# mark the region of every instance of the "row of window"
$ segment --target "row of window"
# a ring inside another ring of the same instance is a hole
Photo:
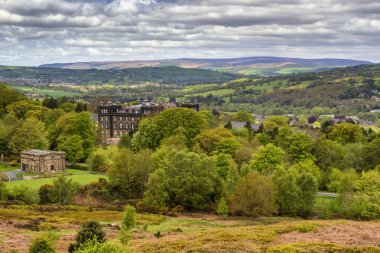
[[[113,137],[121,137],[121,135],[126,134],[125,132],[121,131],[114,131],[113,135],[114,133]],[[107,131],[102,131],[102,135],[107,138],[109,137],[109,132]]]
[[[134,130],[135,128],[135,124],[133,123],[129,125],[128,123],[124,124],[122,123],[118,123],[120,124],[115,124],[114,127],[116,129],[130,129]],[[108,122],[104,123],[101,123],[102,128],[106,128],[107,130],[108,126]]]
[[[135,121],[139,120],[140,117],[139,116],[133,117],[135,116],[114,116],[113,119],[115,122],[116,120],[123,121]],[[106,121],[108,120],[108,116],[100,116],[100,120],[102,121]]]

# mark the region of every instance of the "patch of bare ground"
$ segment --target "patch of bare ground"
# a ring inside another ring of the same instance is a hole
[[[30,245],[32,239],[32,235],[28,235],[26,234],[20,233],[19,229],[18,229],[11,224],[9,223],[0,223],[0,234],[2,235],[6,235],[6,239],[2,240],[1,242],[0,253],[8,253],[11,249],[15,249],[19,251],[20,252],[28,252],[28,249]]]
[[[311,232],[304,233],[297,231],[292,231],[292,232],[279,235],[277,239],[273,244],[274,245],[288,244],[302,242],[317,242],[332,243],[344,246],[350,246],[354,247],[359,246],[375,246],[380,247],[380,221],[376,222],[365,222],[347,221],[341,224],[327,224],[323,226],[319,229]]]

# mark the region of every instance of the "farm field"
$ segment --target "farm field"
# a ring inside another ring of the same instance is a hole
[[[196,213],[190,215],[182,214],[176,217],[148,214],[136,214],[137,223],[131,240],[128,245],[131,252],[380,252],[380,222],[362,222],[343,220],[305,220],[292,218],[272,217],[247,218],[235,217],[220,218],[219,216]],[[0,242],[2,246],[0,252],[8,252],[13,249],[26,253],[32,239],[44,233],[50,229],[54,229],[60,237],[56,245],[57,252],[66,252],[69,245],[74,239],[77,231],[82,223],[88,220],[99,220],[103,225],[109,240],[117,240],[119,231],[114,225],[120,224],[122,216],[122,209],[108,210],[100,208],[96,208],[73,206],[60,207],[56,206],[6,206],[0,207]],[[159,231],[161,236],[156,236]]]
[[[52,178],[45,178],[29,180],[22,180],[7,182],[5,184],[8,189],[11,189],[16,186],[24,185],[29,187],[32,189],[37,190],[43,185],[48,184],[52,184],[54,177],[50,177]],[[105,175],[91,174],[85,173],[87,174],[81,174],[71,175],[67,176],[68,179],[72,179],[73,181],[78,183],[82,185],[88,184],[94,181],[96,181],[100,178],[104,178],[106,177]]]
[[[48,89],[42,89],[25,86],[16,86],[14,87],[24,92],[28,92],[38,94],[43,96],[60,97],[65,97],[63,96],[69,97],[78,96],[81,94],[79,93],[67,91],[58,90]]]

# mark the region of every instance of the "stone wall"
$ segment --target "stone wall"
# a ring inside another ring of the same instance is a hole
[[[47,174],[51,173],[62,172],[65,170],[65,154],[60,152],[52,152],[48,154],[38,155],[34,154],[30,154],[26,152],[21,153],[21,169],[25,171],[37,173],[43,173]]]

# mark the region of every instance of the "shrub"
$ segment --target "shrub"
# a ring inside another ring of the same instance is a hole
[[[78,232],[76,238],[76,242],[75,244],[71,244],[69,248],[69,252],[75,252],[76,249],[79,249],[82,244],[86,243],[86,241],[91,240],[101,243],[105,242],[106,238],[105,237],[106,235],[98,221],[87,221]]]
[[[277,212],[277,207],[275,203],[276,195],[275,187],[271,181],[266,177],[256,172],[252,172],[245,176],[240,179],[237,183],[233,194],[232,201],[232,207],[235,212],[239,214],[256,217],[262,215],[266,216],[271,215]]]
[[[44,185],[42,185],[39,190],[38,193],[40,200],[40,204],[46,204],[51,203],[49,196],[50,191],[53,187],[52,185],[46,184]]]
[[[53,181],[53,186],[49,191],[49,199],[50,199],[52,203],[56,203],[60,205],[65,205],[71,203],[72,200],[74,196],[77,192],[79,188],[79,184],[75,182],[72,181],[72,179],[68,179],[64,176],[62,175],[55,179]]]
[[[24,185],[20,185],[13,188],[13,190],[11,194],[12,199],[20,201],[26,204],[37,204],[39,203],[39,199],[38,192]]]
[[[32,244],[29,249],[29,253],[55,253],[56,251],[54,249],[50,240],[43,238],[36,238],[32,243]]]
[[[2,200],[3,201],[8,199],[9,192],[8,191],[4,183],[0,181],[0,200]]]
[[[124,216],[123,214],[122,227],[123,227],[128,230],[132,229],[135,225],[135,207],[131,206],[132,205],[127,205],[125,209]]]
[[[228,216],[229,209],[227,204],[224,198],[221,198],[218,204],[217,213],[220,215],[224,217]]]
[[[91,240],[88,240],[84,243],[79,246],[74,252],[77,253],[124,253],[128,252],[123,246],[113,243],[108,242],[102,243],[101,243],[95,239]]]

